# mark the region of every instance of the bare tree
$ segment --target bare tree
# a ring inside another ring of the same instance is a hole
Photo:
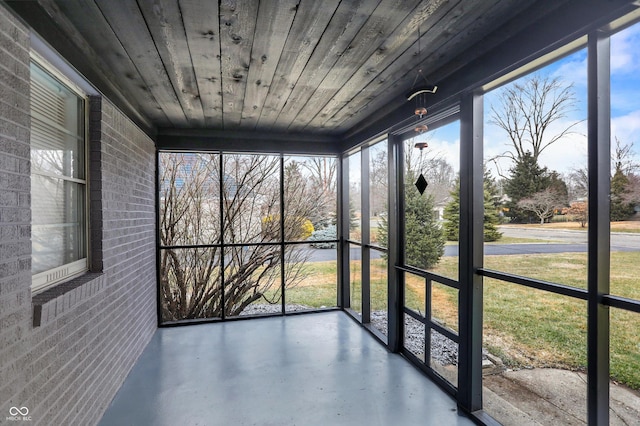
[[[373,151],[370,160],[370,194],[371,214],[375,216],[384,211],[388,208],[388,153],[386,149]]]
[[[556,77],[533,75],[502,89],[499,98],[499,104],[491,106],[491,123],[495,124],[506,132],[509,138],[511,147],[504,153],[490,160],[496,161],[499,157],[507,157],[519,162],[527,152],[531,152],[533,159],[537,162],[540,154],[551,145],[569,134],[573,133],[572,129],[580,122],[573,122],[555,134],[549,134],[550,127],[555,123],[567,117],[574,108],[577,102],[572,84],[566,84]]]
[[[566,182],[568,183],[569,195],[569,200],[577,200],[586,199],[588,196],[588,171],[586,165],[585,167],[573,169],[566,177]]]
[[[409,139],[405,144],[405,169],[410,176],[414,179],[421,173],[424,175],[428,183],[426,193],[432,195],[436,206],[444,205],[448,200],[451,191],[455,189],[456,174],[452,165],[446,160],[442,154],[428,147],[421,150],[413,147],[413,140]]]
[[[305,203],[290,200],[293,221],[280,221],[279,157],[239,155],[224,155],[223,174],[220,169],[220,157],[215,154],[193,154],[167,153],[160,156],[160,238],[162,247],[160,258],[160,287],[162,303],[162,316],[165,321],[238,315],[250,304],[259,300],[274,304],[280,299],[281,261],[285,263],[285,285],[292,288],[304,278],[303,269],[306,253],[298,246],[289,246],[281,254],[281,235],[293,239],[300,234],[300,221],[294,218],[306,216]],[[305,193],[296,188],[300,179],[294,177],[287,181],[292,187],[288,193],[292,198]]]
[[[636,204],[640,204],[640,175],[632,173],[628,177],[628,184],[626,188],[627,192],[623,196],[623,198],[626,202]]]
[[[313,197],[313,202],[315,206],[313,213],[309,216],[315,227],[325,227],[335,221],[337,194],[337,162],[336,158],[330,157],[311,157],[302,163],[300,166],[308,172],[309,185],[307,185],[309,190],[308,195]]]
[[[543,225],[544,221],[552,216],[555,210],[561,208],[565,204],[566,200],[551,188],[546,189],[536,193],[527,198],[523,199],[518,202],[518,207],[524,210],[533,212],[540,220]]]
[[[434,196],[434,204],[437,206],[442,206],[447,203],[450,198],[450,192],[456,188],[456,175],[453,166],[442,157],[439,157],[428,160],[427,167],[424,173],[426,178],[429,183],[428,192]]]
[[[635,159],[634,142],[624,144],[616,135],[615,140],[615,145],[611,157],[611,166],[612,174],[618,169],[626,176],[633,174],[637,174],[640,170],[640,163]]]

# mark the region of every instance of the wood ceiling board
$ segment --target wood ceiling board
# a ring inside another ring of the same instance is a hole
[[[264,36],[254,37],[248,75],[242,115],[241,127],[253,129],[258,122],[272,83],[274,79],[277,66],[280,59],[295,16],[296,16],[298,0],[261,0],[258,12],[258,18],[256,24],[256,34],[261,35],[268,34],[268,37]]]
[[[445,108],[456,103],[462,93],[494,80],[498,77],[525,65],[541,53],[547,53],[572,41],[577,37],[599,28],[633,10],[633,6],[623,0],[612,0],[610,9],[604,12],[598,0],[567,0],[559,9],[550,14],[544,19],[544,23],[528,21],[527,17],[532,15],[530,10],[526,10],[517,20],[523,19],[520,30],[502,40],[500,45],[473,61],[469,61],[464,68],[459,69],[442,81],[441,88],[432,96],[433,104],[439,108]],[[343,147],[349,147],[384,131],[410,117],[402,112],[405,108],[372,109],[368,117],[350,126],[348,131],[342,135],[346,141]],[[514,22],[508,21],[505,33],[510,35]],[[494,32],[499,34],[503,32],[505,26],[494,26]],[[402,105],[403,100],[398,98]]]
[[[135,95],[127,99],[139,114],[144,109],[140,107],[145,105],[143,114],[155,123],[162,125],[169,125],[168,119],[146,87],[112,30],[95,4],[93,0],[82,0],[75,2],[65,2],[55,3],[51,1],[41,1],[40,4],[57,25],[69,36],[91,63],[96,65],[94,69],[99,70],[112,85],[121,93],[131,93]],[[128,78],[121,78],[124,74]]]
[[[395,108],[400,106],[399,102],[390,103],[388,98],[384,94],[390,92],[398,94],[404,94],[410,90],[416,78],[418,70],[422,69],[426,77],[435,84],[446,76],[433,76],[432,72],[438,63],[444,63],[462,43],[468,42],[469,31],[480,23],[477,17],[485,14],[495,18],[495,6],[501,2],[495,1],[482,1],[473,3],[474,9],[469,9],[471,4],[465,1],[461,1],[421,38],[421,45],[428,47],[420,55],[423,60],[418,63],[411,60],[412,50],[407,51],[395,62],[382,72],[379,77],[385,83],[369,85],[361,92],[341,111],[330,122],[330,127],[350,128],[370,114],[380,108]],[[413,114],[412,106],[407,104],[407,115]]]
[[[180,104],[188,121],[187,125],[200,127],[204,125],[204,116],[189,48],[183,23],[183,17],[178,4],[175,0],[138,0],[138,4],[157,49],[159,55]]]
[[[182,15],[186,36],[196,80],[197,88],[204,116],[204,127],[216,127],[221,128],[223,124],[222,111],[222,92],[220,58],[220,48],[218,3],[207,0],[180,0],[179,4]]]
[[[309,126],[316,115],[320,115],[320,119],[324,117],[324,107],[338,91],[344,82],[351,78],[355,72],[379,47],[398,26],[414,9],[421,0],[383,0],[369,17],[364,25],[350,44],[347,50],[343,53],[315,91],[313,95],[313,102],[308,103],[302,108],[288,129],[292,131],[299,131],[307,128],[312,131],[319,127]]]
[[[470,62],[469,58],[477,58],[495,48],[505,40],[510,38],[521,31],[532,23],[556,11],[570,0],[557,0],[553,2],[543,2],[543,3],[532,1],[522,2],[518,2],[517,6],[528,7],[513,18],[500,27],[500,31],[494,31],[484,36],[481,43],[477,43],[471,47],[466,48],[465,51],[436,69],[432,75],[450,75],[462,68]]]
[[[165,113],[172,126],[183,127],[189,123],[180,105],[169,78],[139,8],[135,2],[122,2],[115,6],[108,0],[95,0],[97,4],[108,23],[112,28],[149,90]]]
[[[339,3],[339,0],[302,0],[298,6],[298,9],[284,47],[268,92],[257,126],[262,129],[270,129],[274,124],[280,112],[284,106],[303,72],[313,53],[317,42],[324,32]]]
[[[221,0],[220,6],[221,75],[222,79],[223,117],[223,128],[238,128],[241,121],[253,40],[258,10],[258,2],[237,0]]]
[[[324,79],[331,68],[348,47],[377,5],[379,1],[364,0],[347,2],[342,1],[317,44],[310,59],[295,86],[291,92],[272,129],[284,131],[295,118],[300,111],[310,100],[316,88]]]
[[[402,54],[408,51],[416,57],[418,53],[418,30],[420,30],[420,47],[428,48],[429,38],[424,34],[433,34],[429,31],[458,3],[450,0],[437,0],[429,2],[422,2],[405,19],[381,46],[367,60],[343,86],[323,109],[324,119],[317,115],[311,123],[311,127],[325,127],[336,121],[343,122],[339,115],[336,119],[336,114],[350,104],[356,96],[368,87],[377,86],[371,82],[377,79],[380,73],[396,63]],[[354,111],[347,110],[348,115]],[[405,55],[408,60],[412,58]]]

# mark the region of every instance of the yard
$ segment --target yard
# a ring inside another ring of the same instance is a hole
[[[484,345],[513,367],[556,367],[577,370],[586,369],[586,302],[542,291],[485,278],[484,285]],[[566,253],[516,256],[486,256],[485,267],[581,288],[586,287],[586,253]],[[640,315],[611,308],[611,378],[635,389],[640,389]],[[315,307],[335,306],[336,290],[336,270],[334,262],[313,262],[306,265],[309,278],[294,288],[287,290],[287,303],[297,303]],[[640,252],[611,252],[611,288],[613,294],[640,299]],[[453,329],[457,329],[457,290],[434,283],[433,290],[433,316]],[[379,259],[372,262],[372,276],[381,278],[372,280],[372,311],[386,309],[385,260]],[[406,284],[406,305],[418,310],[425,305],[424,280],[409,275]],[[443,257],[433,272],[447,276],[457,276],[457,257]],[[353,305],[359,307],[360,301],[354,298]],[[358,261],[351,266],[359,269]]]

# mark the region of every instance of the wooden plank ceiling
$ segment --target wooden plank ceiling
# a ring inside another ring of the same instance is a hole
[[[412,88],[418,68],[436,83],[508,36],[497,34],[495,30],[530,7],[535,0],[219,0],[38,0],[38,5],[63,32],[81,48],[106,80],[119,89],[129,102],[158,128],[183,128],[341,135],[364,120],[373,112],[385,108],[397,108],[400,96]]]

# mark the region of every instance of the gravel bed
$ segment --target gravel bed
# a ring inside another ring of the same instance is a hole
[[[263,314],[281,313],[282,306],[279,302],[278,304],[251,304],[246,307],[240,314],[240,316]],[[303,305],[295,304],[288,304],[285,306],[286,312],[302,311],[316,309],[311,307]]]
[[[436,331],[431,331],[431,358],[442,365],[457,365],[458,361],[458,348],[457,344]],[[405,317],[405,341],[404,346],[413,353],[417,355],[424,354],[425,342],[425,325],[411,317]],[[371,312],[371,322],[377,329],[382,331],[387,330],[387,313],[383,311]]]

